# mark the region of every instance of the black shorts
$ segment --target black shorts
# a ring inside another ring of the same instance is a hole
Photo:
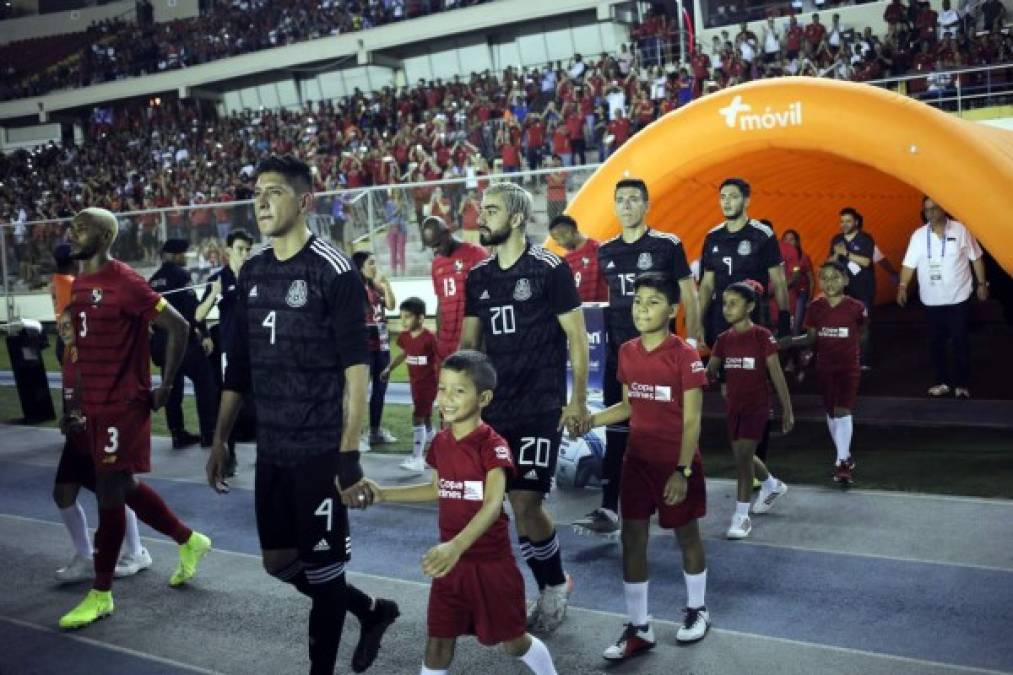
[[[306,460],[293,466],[283,466],[257,461],[255,475],[255,508],[259,539],[262,550],[298,549],[300,559],[307,564],[322,565],[347,561],[350,557],[350,544],[348,516],[335,484],[337,469],[337,451]]]
[[[555,474],[562,435],[562,431],[558,430],[559,416],[554,414],[528,418],[523,421],[491,425],[506,441],[511,449],[514,466],[514,474],[508,482],[507,490],[535,491],[545,494],[551,491]]]
[[[80,485],[94,492],[96,479],[94,461],[87,447],[76,447],[69,437],[65,442],[57,468],[54,483],[58,484],[75,484]]]

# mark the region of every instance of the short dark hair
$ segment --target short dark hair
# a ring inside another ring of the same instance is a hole
[[[256,169],[255,178],[266,172],[281,174],[297,193],[301,194],[312,190],[313,183],[312,174],[310,168],[306,163],[292,155],[271,155],[260,161]]]
[[[424,317],[426,314],[426,304],[422,299],[413,296],[406,299],[400,303],[399,309],[402,311],[406,311],[414,315]]]
[[[841,209],[839,213],[840,216],[849,215],[853,217],[856,222],[857,229],[862,229],[863,225],[864,219],[861,213],[856,209],[852,207],[848,206]]]
[[[841,262],[834,258],[832,258],[827,260],[820,265],[820,271],[824,268],[830,267],[836,270],[847,279],[849,278],[848,270]]]
[[[663,272],[652,271],[643,273],[637,276],[634,282],[634,293],[643,287],[655,289],[664,295],[671,305],[675,305],[679,303],[680,297],[680,291],[678,283],[674,277],[670,274]]]
[[[758,296],[755,288],[750,284],[744,281],[739,281],[731,284],[724,289],[724,292],[731,292],[740,296],[747,303],[758,303]]]
[[[497,375],[494,367],[488,356],[481,352],[473,350],[460,350],[446,358],[442,363],[441,368],[464,374],[471,380],[480,394],[485,391],[493,391],[497,383]]]
[[[627,188],[634,188],[640,190],[644,201],[649,201],[649,195],[647,186],[644,180],[637,178],[624,178],[617,182],[614,189],[614,196],[620,189]]]
[[[730,177],[723,180],[719,187],[719,192],[729,185],[734,186],[739,190],[743,198],[749,198],[751,194],[751,186],[746,180],[736,177]]]
[[[254,244],[254,239],[245,229],[237,228],[239,229],[234,229],[229,232],[226,238],[226,246],[231,247],[235,241],[240,240],[244,241],[251,246]]]
[[[549,227],[550,230],[558,226],[565,226],[576,230],[578,227],[577,222],[571,217],[562,213],[551,220]]]
[[[374,253],[370,251],[355,251],[352,256],[352,260],[355,265],[357,270],[361,275],[365,264],[368,259],[374,255]]]

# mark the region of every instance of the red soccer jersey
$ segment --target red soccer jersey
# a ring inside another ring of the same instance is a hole
[[[743,333],[732,327],[719,335],[711,355],[721,359],[724,367],[727,387],[727,405],[729,410],[760,408],[766,409],[769,405],[769,393],[766,361],[769,356],[778,352],[777,343],[771,332],[762,326],[754,325]]]
[[[465,284],[468,273],[474,265],[489,256],[485,250],[474,244],[465,242],[459,244],[449,256],[436,255],[432,265],[432,278],[438,302],[439,327],[437,337],[440,358],[456,351],[459,341],[465,306]]]
[[[148,324],[166,306],[166,301],[138,274],[120,261],[112,260],[95,273],[78,275],[73,283],[69,308],[73,317],[80,374],[82,410],[86,416],[114,411],[129,403],[149,402],[151,385]]]
[[[436,386],[436,363],[438,358],[435,337],[432,332],[423,327],[418,336],[412,336],[408,330],[401,331],[397,339],[397,344],[405,354],[408,367],[410,384],[412,391],[434,390]]]
[[[582,246],[567,253],[565,259],[571,269],[581,302],[608,302],[608,287],[604,278],[600,273],[598,263],[598,254],[599,242],[589,237]]]
[[[494,468],[500,467],[506,470],[508,479],[513,470],[511,452],[505,440],[486,424],[482,424],[463,439],[456,440],[450,428],[443,430],[434,437],[426,457],[427,463],[436,470],[438,477],[438,517],[441,541],[448,542],[468,525],[483,505],[486,473]],[[488,560],[512,557],[507,515],[502,512],[496,520],[461,557],[466,560]]]
[[[817,369],[825,371],[859,370],[860,336],[861,330],[866,320],[866,310],[861,302],[845,295],[836,307],[832,307],[825,297],[821,297],[811,303],[806,315],[805,328],[816,330]]]
[[[628,456],[652,462],[668,463],[677,462],[681,451],[683,416],[683,394],[686,390],[703,387],[707,384],[706,371],[696,350],[688,345],[678,336],[672,335],[652,351],[647,351],[638,337],[620,346],[617,379],[628,387],[631,410]]]

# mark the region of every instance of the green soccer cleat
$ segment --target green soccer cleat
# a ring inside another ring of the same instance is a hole
[[[114,604],[111,591],[101,591],[92,589],[81,603],[72,610],[59,619],[59,627],[65,629],[81,628],[112,614],[114,610]]]
[[[179,563],[169,582],[170,586],[177,587],[185,583],[196,575],[199,562],[211,548],[211,540],[206,536],[193,530],[191,536],[185,544],[179,546]]]

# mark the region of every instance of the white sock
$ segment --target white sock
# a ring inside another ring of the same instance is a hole
[[[776,489],[778,485],[778,481],[773,474],[769,474],[768,478],[763,481],[762,486],[763,490],[768,492],[772,492]]]
[[[705,598],[707,573],[706,569],[698,574],[689,574],[684,571],[684,575],[687,591],[687,608],[696,609],[705,606]]]
[[[413,458],[418,459],[422,457],[426,441],[426,428],[421,425],[413,426],[413,444],[412,448]]]
[[[65,524],[77,554],[88,559],[93,557],[93,550],[88,534],[86,515],[79,502],[75,502],[73,506],[59,510]]]
[[[531,646],[527,652],[519,658],[526,665],[537,675],[557,675],[551,656],[546,646],[541,640],[534,636],[529,636],[531,640]]]
[[[750,507],[750,502],[736,502],[736,508],[735,515],[740,516],[748,516]]]
[[[851,457],[850,449],[853,432],[853,419],[851,415],[836,418],[835,428],[833,433],[837,452],[837,462],[846,460]]]
[[[420,675],[447,675],[449,671],[446,669],[430,669],[423,665],[420,671]]]
[[[642,626],[648,623],[648,586],[649,582],[624,582],[624,593],[628,616],[632,624],[636,626]]]
[[[138,527],[137,517],[134,511],[126,506],[126,526],[124,539],[121,552],[131,556],[139,556],[141,552],[142,548]]]
[[[436,430],[433,428],[426,428],[426,442],[428,443],[432,441],[436,434]]]
[[[835,450],[839,455],[839,451],[837,438],[836,433],[837,424],[837,420],[828,414],[827,417],[828,428],[833,442],[835,446]]]

